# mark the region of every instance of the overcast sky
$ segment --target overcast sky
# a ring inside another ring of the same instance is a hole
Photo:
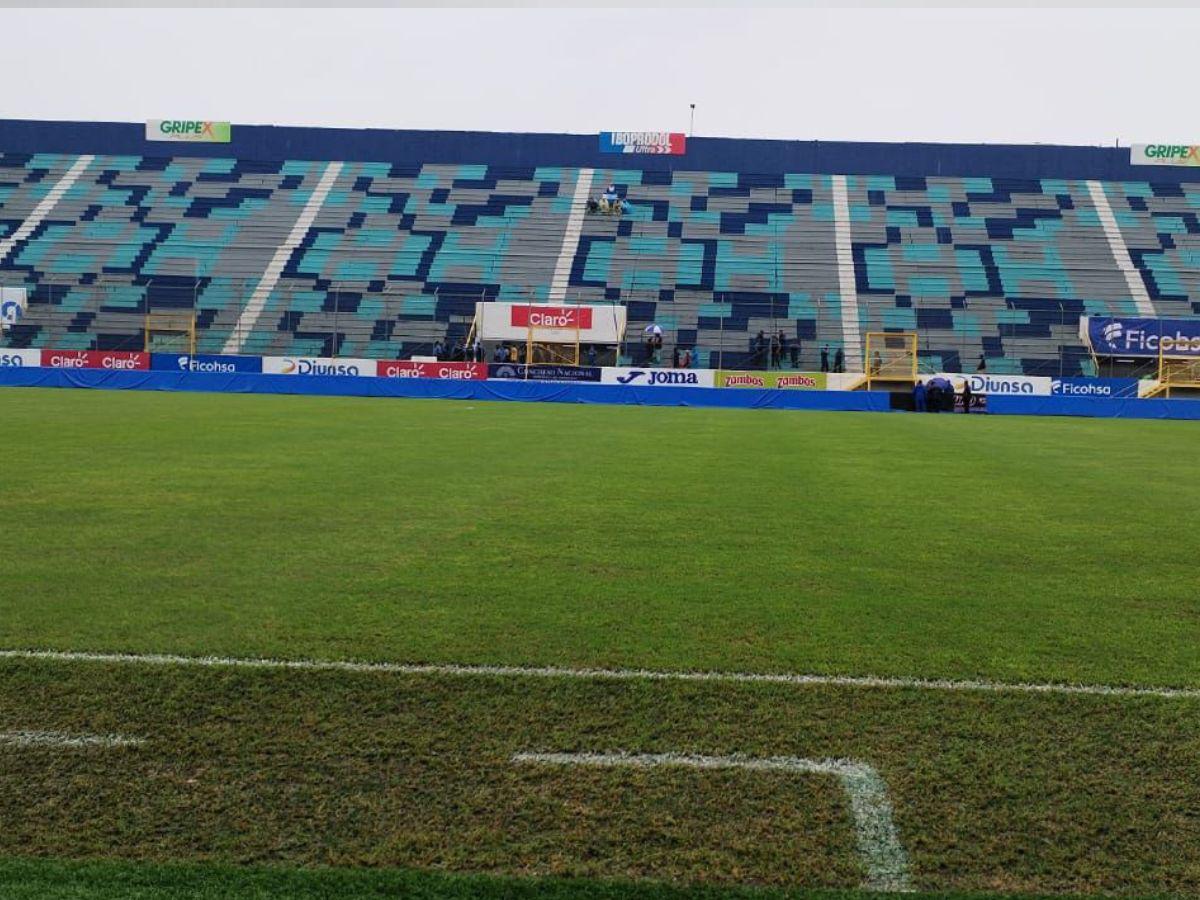
[[[0,91],[0,118],[142,121],[149,118],[199,118],[251,123],[366,127],[593,133],[600,130],[685,130],[691,102],[696,104],[696,135],[770,138],[1104,144],[1151,141],[1200,142],[1200,123],[1195,122],[1195,64],[1200,15],[1196,10],[854,9],[455,10],[345,9],[0,10],[6,90]]]

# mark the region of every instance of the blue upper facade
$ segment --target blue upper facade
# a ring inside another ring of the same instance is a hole
[[[0,119],[0,146],[9,152],[157,156],[232,157],[244,160],[338,160],[416,164],[455,164],[478,163],[510,167],[612,167],[615,155],[599,153],[598,135],[322,128],[233,124],[231,144],[146,142],[144,123],[54,122]],[[975,176],[1009,178],[1065,178],[1070,179],[1200,181],[1200,172],[1189,168],[1130,166],[1128,148],[1039,145],[995,145],[762,140],[696,137],[688,140],[686,154],[679,156],[628,156],[641,171],[705,171],[922,176]]]

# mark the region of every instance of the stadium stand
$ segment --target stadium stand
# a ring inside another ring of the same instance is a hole
[[[592,136],[346,131],[235,126],[231,145],[147,143],[140,125],[0,122],[0,282],[29,288],[29,312],[2,340],[7,346],[142,350],[146,312],[195,312],[198,351],[402,358],[466,337],[477,300],[621,303],[628,309],[631,335],[653,321],[665,329],[667,356],[675,344],[697,348],[699,365],[735,368],[750,363],[750,342],[760,329],[801,342],[800,369],[816,369],[820,347],[845,348],[851,369],[861,362],[861,336],[868,331],[917,331],[923,369],[973,372],[982,358],[991,372],[1065,375],[1088,374],[1092,362],[1077,333],[1080,314],[1194,315],[1200,312],[1200,186],[1185,169],[1133,169],[1126,149],[840,144],[694,139],[683,157],[601,155]],[[611,182],[625,200],[622,216],[587,214],[587,201]]]

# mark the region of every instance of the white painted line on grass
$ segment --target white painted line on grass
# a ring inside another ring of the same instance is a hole
[[[145,743],[143,739],[110,734],[84,734],[55,731],[33,730],[0,732],[0,745],[14,745],[20,747],[42,747],[81,748],[100,747],[107,748],[139,745]]]
[[[838,778],[850,801],[859,852],[866,872],[862,887],[870,891],[909,892],[913,890],[910,879],[908,858],[896,831],[886,784],[875,769],[864,762],[848,759],[810,759],[794,757],[753,758],[740,755],[726,756],[709,756],[675,753],[653,754],[605,753],[517,753],[512,758],[512,762],[572,766],[652,768],[666,766],[705,769],[742,769],[754,771],[779,771],[796,774],[830,774]]]
[[[1124,697],[1155,697],[1173,699],[1200,699],[1200,688],[1184,688],[1082,684],[1036,683],[862,676],[623,669],[454,664],[415,664],[380,662],[263,659],[228,657],[196,657],[166,654],[143,654],[9,649],[0,651],[0,659],[37,659],[64,662],[96,662],[141,665],[169,665],[223,668],[288,669],[320,671],[373,672],[406,675],[446,675],[472,677],[518,677],[590,680],[635,680],[753,684],[757,683],[812,687],[830,686],[881,689],[909,689],[957,692],[1027,693]]]

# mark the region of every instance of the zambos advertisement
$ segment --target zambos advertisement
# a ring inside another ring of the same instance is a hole
[[[807,373],[776,371],[760,371],[746,372],[721,370],[716,373],[716,387],[730,387],[772,389],[827,390],[827,373]]]

